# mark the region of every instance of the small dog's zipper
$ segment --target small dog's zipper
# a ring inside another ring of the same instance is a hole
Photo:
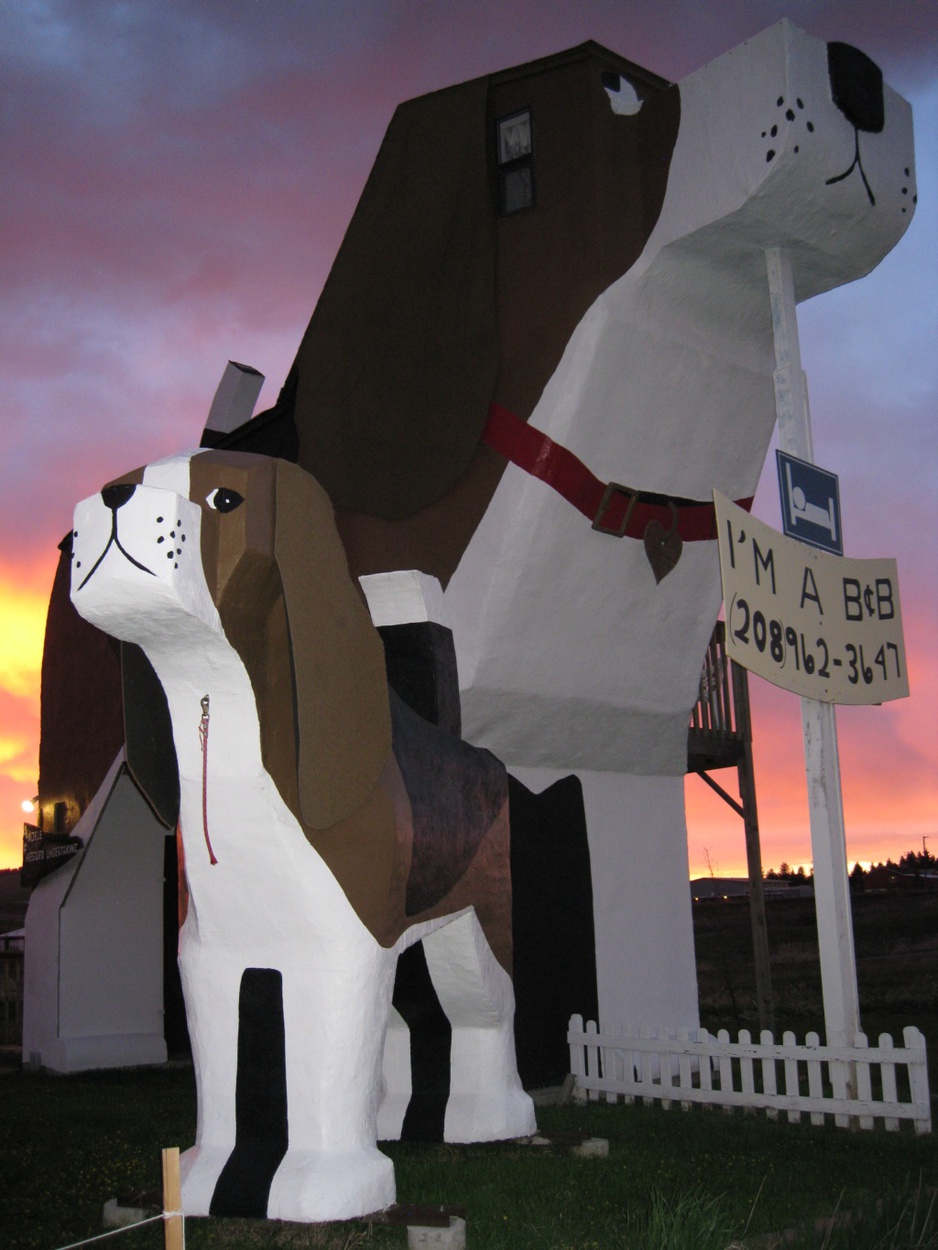
[[[201,698],[201,706],[202,712],[198,731],[202,755],[202,817],[204,837],[209,854],[210,862],[213,866],[218,862],[214,854],[208,830],[207,811],[207,781],[209,724],[210,717],[209,710],[210,702],[208,694]]]

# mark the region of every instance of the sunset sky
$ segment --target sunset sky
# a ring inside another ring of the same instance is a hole
[[[674,81],[784,16],[819,38],[852,42],[873,57],[914,110],[919,206],[904,240],[871,276],[800,307],[800,326],[818,463],[840,475],[846,555],[897,558],[912,697],[881,707],[838,710],[849,860],[878,860],[923,845],[938,853],[938,203],[938,6],[930,0],[656,0],[141,0],[20,0],[0,6],[0,247],[0,372],[3,378],[0,576],[0,868],[20,865],[23,801],[36,794],[41,650],[46,606],[57,555],[75,503],[127,468],[196,444],[226,361],[248,362],[267,376],[259,408],[275,400],[397,102],[593,39]],[[755,760],[764,863],[811,863],[799,700],[753,678]],[[701,781],[687,779],[691,875],[744,871],[742,823]],[[755,509],[769,524],[780,526],[774,456],[769,455]]]

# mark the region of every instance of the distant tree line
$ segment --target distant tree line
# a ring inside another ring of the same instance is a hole
[[[923,852],[911,851],[900,857],[897,865],[893,865],[892,860],[887,860],[884,866],[888,868],[895,868],[900,871],[918,873],[938,870],[938,857],[923,848]]]
[[[794,870],[787,862],[783,861],[777,869],[771,869],[763,874],[765,880],[785,881],[795,884],[805,884],[813,881],[813,872],[805,870],[803,865]]]
[[[900,856],[897,862],[890,858],[871,866],[871,870],[865,870],[858,860],[850,873],[852,888],[859,892],[864,891],[869,871],[884,870],[908,876],[919,877],[926,873],[938,873],[938,857],[924,848],[920,851],[911,850]],[[805,870],[803,865],[794,870],[790,865],[783,861],[777,869],[771,869],[763,873],[765,880],[784,881],[794,884],[805,884],[813,881],[813,872]]]

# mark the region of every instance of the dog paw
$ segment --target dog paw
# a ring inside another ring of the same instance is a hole
[[[447,1142],[462,1142],[508,1140],[533,1134],[537,1130],[533,1102],[520,1088],[499,1094],[467,1093],[452,1093],[447,1105],[444,1137]]]
[[[316,1150],[290,1149],[280,1164],[271,1185],[267,1212],[268,1218],[302,1222],[316,1222],[351,1219],[383,1210],[395,1202],[396,1194],[392,1161],[375,1148],[337,1154]]]
[[[187,1216],[206,1216],[210,1214],[211,1203],[219,1177],[231,1153],[232,1145],[214,1146],[194,1146],[182,1153],[180,1161],[182,1208]]]

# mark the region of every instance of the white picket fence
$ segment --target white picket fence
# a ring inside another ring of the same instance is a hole
[[[660,1030],[655,1038],[647,1028],[632,1032],[613,1028],[600,1033],[592,1020],[584,1026],[582,1016],[573,1015],[567,1032],[577,1098],[584,1100],[659,1100],[666,1108],[677,1102],[686,1111],[696,1104],[764,1110],[771,1119],[784,1112],[793,1123],[808,1113],[813,1124],[823,1124],[826,1115],[832,1115],[837,1125],[872,1129],[879,1118],[887,1130],[898,1131],[901,1120],[911,1120],[918,1134],[932,1131],[925,1038],[916,1027],[904,1028],[902,1048],[895,1045],[889,1034],[881,1034],[877,1046],[869,1046],[866,1035],[857,1033],[854,1046],[822,1045],[816,1033],[808,1033],[804,1044],[798,1044],[793,1032],[785,1032],[779,1045],[766,1030],[755,1043],[744,1029],[734,1043],[725,1029],[714,1036],[706,1030]]]

